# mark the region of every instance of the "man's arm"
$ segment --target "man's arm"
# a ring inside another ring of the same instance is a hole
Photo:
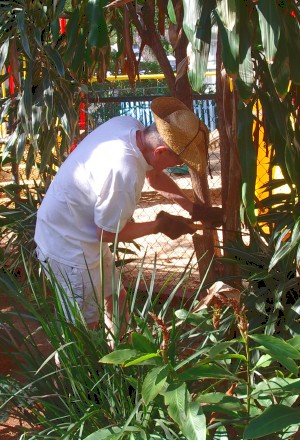
[[[194,204],[187,196],[179,187],[173,179],[163,171],[158,171],[152,170],[147,173],[147,179],[150,186],[161,194],[168,199],[180,205],[184,209],[192,215]]]
[[[121,231],[118,232],[118,234],[106,231],[98,227],[97,228],[97,235],[98,239],[104,242],[114,242],[117,235],[118,237],[118,241],[125,242],[131,241],[144,236],[152,234],[155,234],[159,232],[159,221],[157,218],[156,220],[147,222],[140,223],[132,222],[128,222]]]
[[[195,203],[181,190],[173,179],[163,171],[157,171],[153,170],[147,173],[147,179],[152,188],[156,190],[165,197],[181,206],[185,210],[190,213],[193,221],[200,221],[203,223],[207,223],[214,227],[222,225],[225,220],[223,214],[222,208],[217,207],[213,207]]]
[[[97,227],[97,237],[104,242],[114,242],[117,236],[117,240],[123,242],[127,242],[147,235],[159,233],[159,232],[164,234],[173,240],[178,238],[182,235],[189,234],[194,234],[198,228],[192,224],[191,220],[188,220],[182,217],[169,214],[161,210],[157,215],[154,221],[140,223],[132,222],[128,222],[118,234],[109,232]]]

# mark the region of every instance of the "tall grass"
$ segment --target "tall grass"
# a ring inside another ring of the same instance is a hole
[[[28,273],[26,283],[22,285],[12,274],[0,272],[0,289],[18,306],[0,315],[0,322],[4,323],[14,332],[16,343],[9,352],[17,362],[18,368],[10,374],[0,377],[0,411],[21,417],[30,426],[23,429],[22,439],[75,439],[90,440],[137,439],[199,440],[210,439],[294,439],[300,424],[298,407],[300,391],[298,375],[300,354],[300,338],[296,337],[286,341],[276,337],[255,333],[255,329],[249,329],[247,314],[242,305],[232,300],[215,302],[214,307],[199,307],[199,295],[202,289],[201,284],[191,300],[177,298],[178,288],[190,276],[187,268],[178,284],[168,296],[162,291],[155,293],[155,261],[152,276],[148,286],[143,278],[142,265],[136,280],[127,293],[131,316],[122,339],[117,332],[114,336],[114,351],[101,313],[99,330],[90,330],[78,309],[71,304],[73,320],[65,318],[60,299],[65,293],[52,275],[48,280],[36,272]],[[123,316],[115,313],[116,329],[121,328]],[[117,303],[120,285],[117,281],[114,294]]]

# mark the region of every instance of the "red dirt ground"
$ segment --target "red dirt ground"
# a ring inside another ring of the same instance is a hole
[[[23,431],[23,428],[30,427],[21,418],[10,417],[4,421],[0,421],[0,440],[7,440],[18,439]],[[8,375],[14,376],[18,371],[18,365],[8,356],[1,354],[0,365],[0,375]],[[16,309],[20,310],[20,307],[8,303],[7,298],[5,298],[3,293],[0,293],[0,314],[10,312]],[[51,353],[51,349],[46,339],[41,332],[37,332],[35,337],[40,349],[44,351],[46,355]],[[28,334],[28,333],[16,315],[15,323],[14,324],[16,329],[24,334]],[[36,324],[28,320],[27,325],[32,333],[36,328]],[[7,344],[5,348],[2,340],[1,343],[1,351],[9,351],[9,344]],[[4,336],[7,340],[9,336],[2,328],[0,332],[5,332]],[[15,333],[10,336],[15,340],[17,339]],[[12,342],[12,349],[14,352],[13,344]],[[17,331],[16,334],[20,334]]]

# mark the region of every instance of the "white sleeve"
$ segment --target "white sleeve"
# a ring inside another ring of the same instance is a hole
[[[102,196],[98,198],[98,200],[95,206],[94,215],[94,220],[96,225],[100,228],[106,231],[114,233],[122,229],[132,216],[134,212],[136,204],[134,198],[131,194],[126,191],[112,191],[107,197],[103,198]]]

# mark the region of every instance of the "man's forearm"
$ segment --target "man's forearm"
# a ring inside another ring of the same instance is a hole
[[[176,183],[172,178],[162,171],[161,173],[153,173],[148,175],[148,181],[152,188],[156,190],[165,197],[173,202],[178,204],[184,209],[191,214],[193,210],[193,203],[180,187]]]
[[[110,232],[97,228],[97,233],[98,239],[104,242],[113,242],[117,239],[118,241],[125,242],[131,241],[144,236],[158,233],[158,220],[153,220],[155,221],[143,222],[144,223],[129,222],[125,225],[123,229],[117,233]]]

